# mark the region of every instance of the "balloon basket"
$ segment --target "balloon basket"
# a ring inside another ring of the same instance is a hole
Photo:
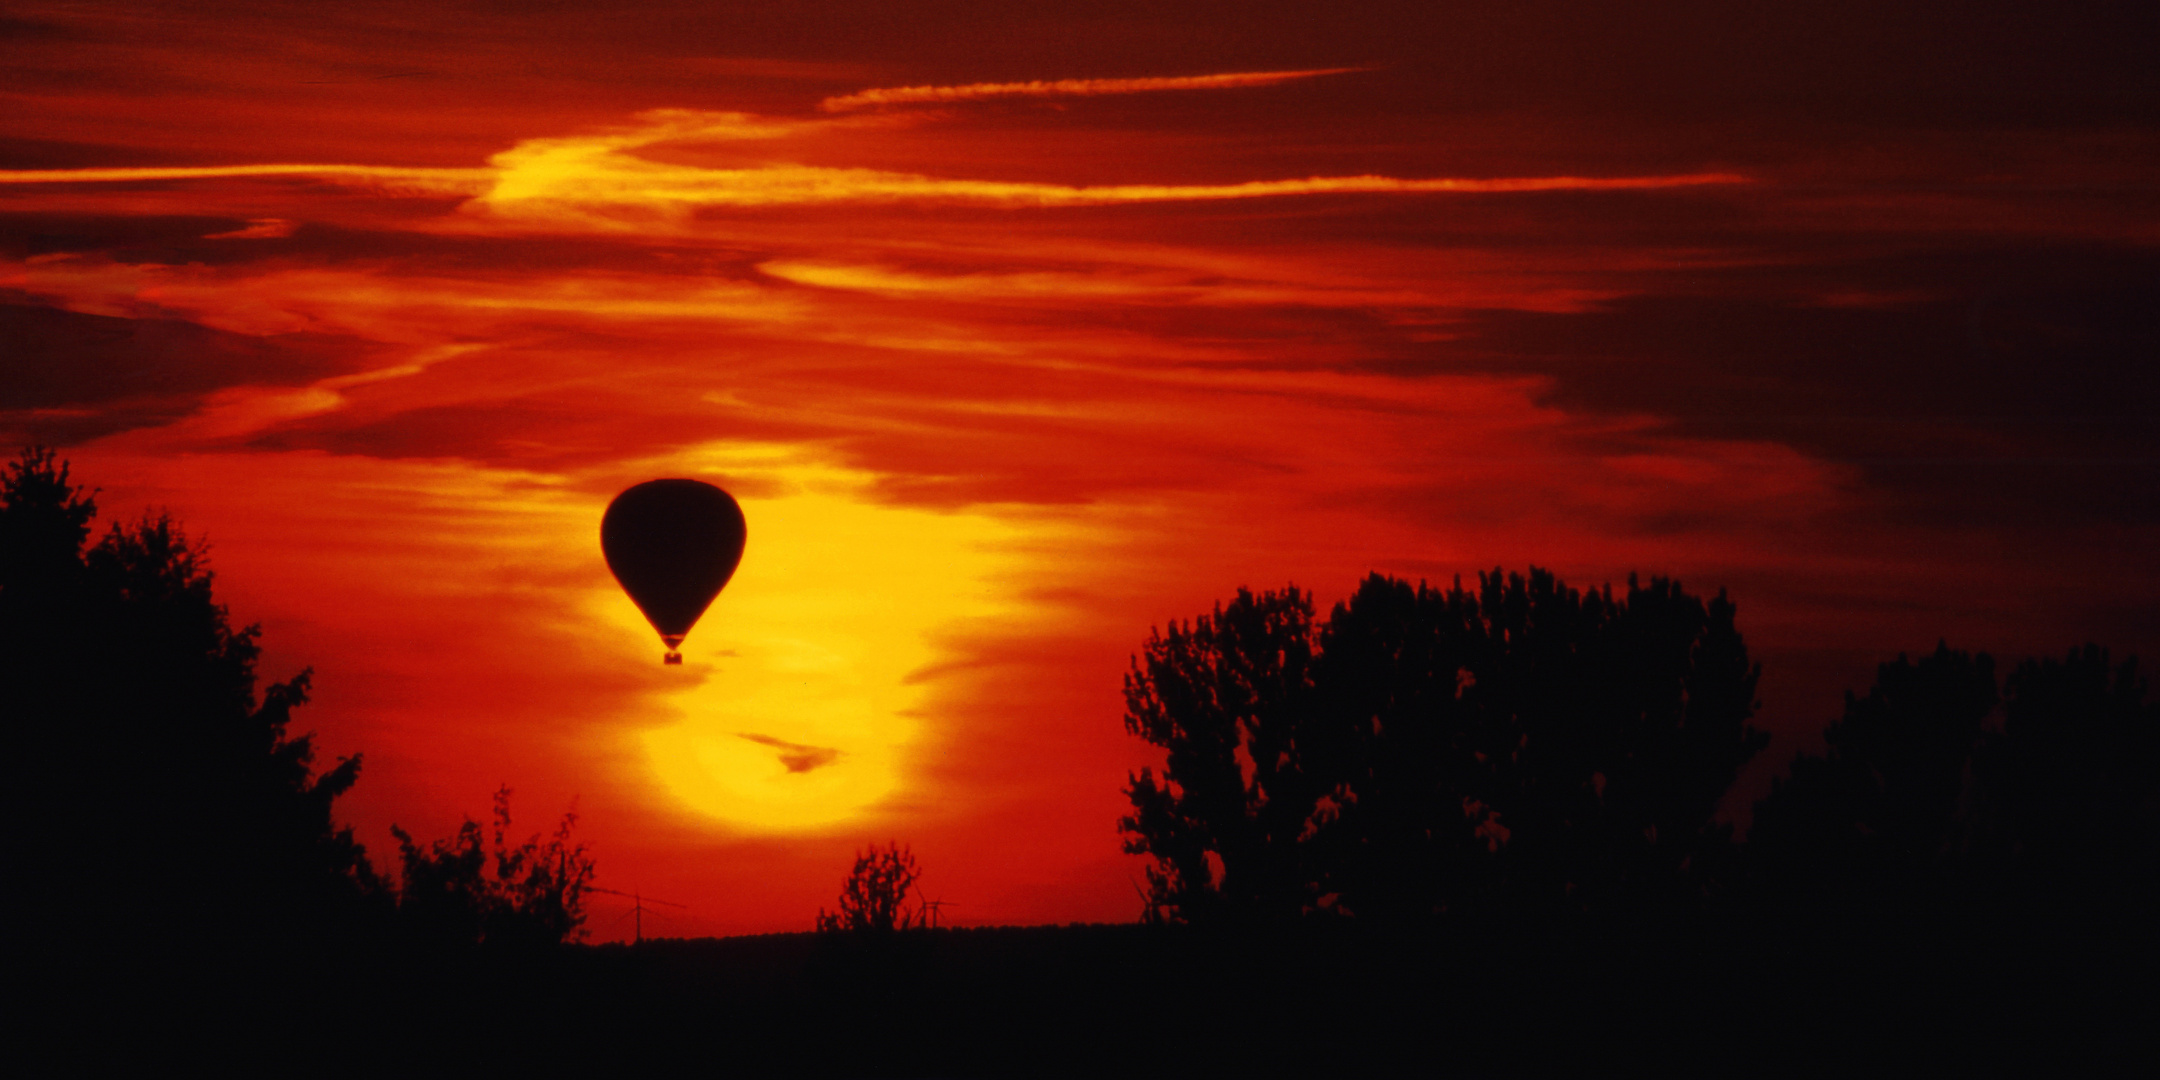
[[[681,665],[682,661],[682,656],[680,652],[674,651],[670,651],[664,655],[664,664],[669,665]]]

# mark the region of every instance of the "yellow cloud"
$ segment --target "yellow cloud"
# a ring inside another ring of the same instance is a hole
[[[682,222],[702,209],[782,206],[916,203],[1041,208],[1354,194],[1614,191],[1744,183],[1748,178],[1728,172],[1615,177],[1402,178],[1373,174],[1254,180],[1227,184],[1128,184],[1082,185],[945,177],[869,168],[773,163],[727,168],[650,159],[638,151],[716,143],[774,140],[849,121],[785,121],[732,112],[665,109],[640,113],[633,125],[592,134],[529,139],[490,158],[490,167],[465,169],[335,164],[292,164],[0,171],[0,184],[105,183],[290,176],[365,185],[396,193],[470,195],[465,207],[471,221],[582,231],[638,232]],[[1327,71],[1253,73],[1156,80],[1080,80],[1058,83],[902,88],[892,94],[1111,93],[1162,86],[1243,85],[1323,73]]]
[[[700,114],[677,110],[646,114],[648,127],[589,136],[529,140],[490,159],[499,172],[493,187],[467,204],[471,211],[496,219],[583,229],[638,230],[685,218],[700,209],[831,204],[944,203],[1013,207],[1060,207],[1369,193],[1502,193],[1564,190],[1611,191],[1741,183],[1747,178],[1727,172],[1624,177],[1402,178],[1375,175],[1296,178],[1207,185],[1141,184],[1077,186],[1035,182],[950,178],[875,169],[777,163],[745,168],[717,168],[650,160],[631,152],[655,144],[766,137],[768,129],[741,114]]]

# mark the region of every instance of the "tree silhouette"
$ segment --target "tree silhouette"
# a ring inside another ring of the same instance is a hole
[[[2106,649],[2090,644],[2070,651],[2061,662],[2051,658],[2025,661],[2005,680],[2005,716],[2000,733],[1990,733],[1974,756],[1977,848],[1993,861],[2020,864],[2030,873],[2066,885],[2083,881],[2098,884],[2130,878],[2151,881],[2160,867],[2160,701],[2146,701],[2147,685],[2133,656],[2114,667]]]
[[[593,864],[564,823],[552,839],[510,840],[507,792],[499,797],[492,848],[477,825],[425,848],[401,832],[403,896],[381,880],[332,808],[360,775],[358,755],[317,770],[312,738],[290,731],[295,709],[307,701],[308,673],[258,688],[256,627],[235,628],[215,597],[205,549],[164,516],[115,525],[93,541],[96,506],[54,453],[31,448],[0,470],[0,803],[0,891],[8,917],[0,935],[0,966],[31,993],[10,1060],[51,1055],[73,1072],[110,1058],[118,1070],[188,1059],[263,1062],[262,1072],[309,1060],[332,1072],[375,1072],[438,1052],[439,1018],[485,1010],[472,1028],[494,1031],[547,988],[525,983],[558,962],[497,964],[503,953],[575,937]],[[471,1052],[495,1065],[524,1045],[471,1038]],[[89,1017],[105,1030],[97,1039],[77,1039]],[[389,1041],[352,1037],[362,1027]]]
[[[1295,918],[1319,899],[1303,834],[1335,778],[1326,769],[1310,769],[1298,752],[1317,737],[1311,599],[1294,588],[1255,595],[1242,589],[1230,605],[1151,637],[1126,680],[1126,730],[1168,751],[1160,781],[1151,768],[1130,779],[1126,794],[1135,812],[1120,821],[1127,853],[1151,854],[1149,911],[1196,922]]]
[[[1827,728],[1823,755],[1797,754],[1791,770],[1758,805],[1747,847],[1771,896],[1831,895],[1868,906],[1901,898],[1931,902],[1951,894],[1968,901],[2006,884],[2057,898],[2085,900],[2126,884],[2160,885],[2160,702],[2149,701],[2134,657],[2114,666],[2106,650],[2088,643],[2065,656],[2022,662],[1998,688],[1993,659],[1939,646],[1932,655],[1884,664],[1866,698],[1848,694],[1843,719]]]
[[[1149,909],[1153,916],[1193,922],[1279,921],[1322,910],[1381,920],[1422,918],[1497,902],[1570,910],[1692,898],[1729,844],[1729,828],[1713,821],[1721,795],[1767,737],[1749,726],[1757,677],[1723,594],[1706,604],[1662,578],[1625,593],[1579,592],[1534,567],[1529,575],[1481,574],[1478,592],[1416,586],[1374,574],[1317,629],[1309,600],[1295,589],[1239,598],[1190,624],[1151,636],[1127,681],[1127,730],[1167,751],[1161,776],[1145,768],[1126,787],[1134,813],[1120,821],[1128,852],[1151,855]]]
[[[423,944],[446,947],[486,946],[493,949],[527,949],[557,945],[583,936],[583,900],[596,870],[586,846],[570,841],[577,816],[566,813],[554,835],[544,842],[537,834],[514,846],[508,842],[511,790],[504,786],[495,794],[491,847],[479,824],[467,818],[453,837],[422,846],[400,827],[392,827],[400,846],[399,922],[409,936]]]
[[[1954,651],[1941,643],[1933,654],[1914,661],[1904,656],[1883,665],[1866,697],[1846,696],[1844,717],[1826,729],[1824,755],[1796,754],[1789,777],[1774,782],[1770,795],[1757,804],[1748,844],[1758,860],[1792,883],[1834,884],[1852,879],[1881,885],[1888,877],[1907,883],[1954,860],[1963,846],[1961,802],[1969,763],[1983,736],[1983,723],[1999,701],[1992,657]]]
[[[821,933],[845,932],[884,934],[921,925],[924,913],[920,906],[911,912],[906,903],[921,872],[909,849],[891,842],[883,847],[872,845],[859,854],[839,897],[837,913],[826,913],[821,907],[815,924]]]
[[[306,701],[308,672],[256,692],[257,627],[234,630],[214,596],[203,550],[166,517],[113,528],[86,548],[95,507],[51,451],[25,450],[0,478],[0,692],[9,747],[2,777],[10,823],[5,842],[13,933],[77,925],[112,940],[268,941],[342,924],[382,904],[382,889],[350,831],[333,823],[331,803],[355,783],[361,764],[357,754],[316,775],[311,737],[287,735],[292,709]]]

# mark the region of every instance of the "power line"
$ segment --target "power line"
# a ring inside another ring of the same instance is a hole
[[[688,908],[685,904],[653,898],[646,898],[636,891],[626,892],[593,886],[586,886],[586,891],[633,898],[634,932],[633,944],[640,943],[642,939],[642,920],[646,904],[656,904],[679,908]]]
[[[938,900],[922,900],[920,906],[927,911],[931,928],[936,928],[939,912],[945,906],[952,905],[953,902]]]

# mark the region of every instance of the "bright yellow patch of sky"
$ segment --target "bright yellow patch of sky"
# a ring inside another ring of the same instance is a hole
[[[995,588],[1016,566],[1019,525],[984,512],[939,512],[880,504],[869,497],[873,475],[803,458],[801,450],[738,445],[709,448],[686,475],[752,478],[773,494],[741,497],[750,537],[738,573],[685,643],[678,687],[660,692],[680,722],[640,733],[652,771],[672,800],[698,815],[758,833],[800,832],[836,826],[867,814],[904,787],[903,754],[925,721],[916,711],[926,689],[907,678],[937,658],[934,636],[941,628],[1006,614],[1013,603]],[[744,735],[840,751],[829,764],[791,772],[780,748]],[[608,597],[601,617],[624,634],[653,635],[626,598]]]

